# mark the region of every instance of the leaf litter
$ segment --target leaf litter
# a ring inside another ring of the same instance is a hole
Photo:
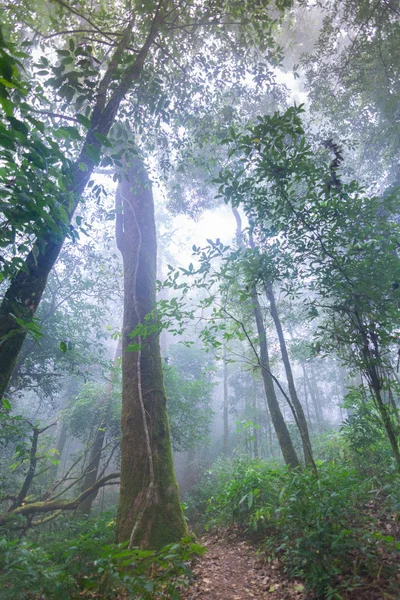
[[[275,560],[267,563],[257,556],[255,548],[248,542],[234,536],[222,537],[218,531],[199,540],[201,544],[207,548],[206,554],[193,565],[193,579],[189,588],[181,593],[183,600],[249,600],[253,599],[283,600],[306,600],[304,588],[301,582],[286,577],[279,562]]]

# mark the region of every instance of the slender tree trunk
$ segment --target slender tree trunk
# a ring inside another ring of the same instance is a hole
[[[284,420],[275,391],[273,379],[271,373],[266,333],[261,309],[258,298],[257,292],[254,287],[251,291],[252,308],[257,328],[260,353],[261,373],[268,406],[272,421],[282,452],[286,464],[293,468],[300,466],[299,460],[292,442],[289,431]],[[237,235],[238,245],[244,249],[244,245],[242,239],[242,233],[241,218],[237,208],[231,207],[237,223]]]
[[[272,283],[268,283],[266,287],[267,297],[270,303],[270,311],[273,318],[279,341],[282,358],[284,365],[291,400],[297,416],[296,420],[300,433],[305,461],[307,465],[315,465],[312,453],[312,449],[307,422],[302,406],[297,394],[290,362],[283,331],[276,304]]]
[[[253,392],[252,403],[253,421],[256,426],[256,421],[255,421],[257,413],[257,395],[255,383],[253,380]],[[254,425],[253,432],[253,444],[254,456],[255,458],[259,458],[258,430]]]
[[[270,456],[273,457],[275,456],[274,446],[272,432],[271,421],[269,411],[267,413],[267,432],[269,448]]]
[[[252,297],[253,309],[257,328],[260,352],[262,377],[269,410],[274,427],[282,452],[286,464],[293,468],[300,466],[299,460],[292,442],[289,431],[284,420],[275,391],[273,379],[271,375],[271,371],[266,334],[260,306],[256,292],[253,290]]]
[[[117,243],[122,255],[124,270],[124,311],[122,345],[122,400],[121,485],[116,530],[118,543],[129,540],[130,546],[136,544],[157,549],[166,544],[180,540],[188,531],[182,512],[174,469],[166,405],[159,340],[159,334],[154,331],[147,333],[143,332],[132,339],[131,334],[139,324],[144,324],[146,316],[154,310],[156,301],[156,236],[152,188],[142,160],[139,156],[132,158],[118,186],[117,195],[117,220],[116,225]],[[145,325],[156,325],[154,318]]]
[[[93,486],[96,482],[106,433],[106,422],[102,421],[96,431],[93,443],[90,450],[89,461],[81,489],[81,493]],[[78,507],[77,512],[83,515],[89,515],[91,510],[92,504],[96,497],[98,492],[98,490],[86,498]]]
[[[83,492],[95,485],[97,478],[105,439],[108,425],[110,404],[113,390],[113,379],[114,371],[121,356],[122,344],[121,340],[119,340],[115,353],[113,364],[113,369],[110,374],[110,380],[106,388],[103,406],[103,415],[99,426],[96,430],[93,442],[90,450],[89,463],[82,484],[80,492]],[[87,496],[78,508],[78,513],[89,515],[93,503],[98,493],[98,489],[92,494]]]
[[[315,392],[315,382],[314,378],[309,377],[307,370],[306,371],[305,366],[303,372],[305,376],[305,379],[307,383],[311,398],[314,409],[315,418],[318,426],[322,425],[323,419],[320,406],[319,401]],[[311,368],[310,371],[311,374]]]
[[[392,450],[392,452],[396,462],[397,470],[400,470],[400,451],[398,441],[398,436],[399,430],[398,425],[393,423],[388,406],[384,401],[382,395],[382,390],[385,377],[385,369],[382,364],[382,360],[377,347],[374,353],[369,349],[369,338],[360,317],[357,314],[357,321],[360,333],[362,334],[364,343],[362,352],[363,360],[363,374],[365,374],[370,389],[374,396],[376,405],[380,413]]]
[[[0,306],[0,400],[7,388],[22,345],[28,332],[27,328],[17,323],[16,318],[26,323],[31,322],[36,312],[46,285],[49,273],[57,259],[69,230],[69,223],[96,165],[93,157],[96,151],[100,152],[102,144],[99,137],[108,135],[121,102],[133,84],[140,76],[147,55],[157,35],[162,18],[161,14],[158,10],[147,38],[132,64],[126,68],[109,96],[110,83],[118,77],[121,59],[130,43],[134,19],[130,21],[118,44],[98,89],[97,98],[92,114],[91,125],[79,156],[73,165],[66,186],[65,200],[58,198],[53,199],[63,203],[68,215],[68,223],[60,223],[58,235],[53,232],[45,234],[36,241],[36,247],[40,249],[39,254],[30,252],[21,268],[12,280]]]
[[[224,347],[223,368],[223,453],[226,457],[228,455],[229,437],[229,426],[228,403],[228,368],[226,358],[226,347]]]
[[[308,394],[306,378],[305,367],[303,362],[301,360],[301,365],[303,374],[303,378],[304,394],[306,408],[308,421],[311,427],[312,422],[311,420],[309,404],[308,399]]]

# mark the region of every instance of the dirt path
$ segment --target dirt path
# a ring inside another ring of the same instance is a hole
[[[249,600],[253,599],[284,600],[305,600],[302,583],[286,579],[277,563],[262,564],[257,558],[255,551],[247,542],[235,539],[220,539],[217,534],[206,537],[199,542],[208,548],[208,552],[193,566],[194,578],[190,587],[183,595],[184,600]]]

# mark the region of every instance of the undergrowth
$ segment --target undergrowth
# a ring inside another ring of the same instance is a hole
[[[98,519],[87,521],[78,521],[68,517],[62,523],[41,532],[37,542],[35,533],[30,534],[21,540],[0,538],[0,600],[29,600],[39,598],[43,600],[66,600],[89,597],[108,599],[124,597],[145,600],[164,598],[179,599],[178,588],[188,585],[191,573],[188,566],[193,556],[202,554],[203,548],[188,538],[176,544],[169,545],[156,552],[138,548],[128,549],[126,544],[112,544],[114,520],[110,515],[104,515]]]
[[[204,488],[211,492],[208,498],[206,511],[209,527],[235,525],[254,538],[268,559],[280,558],[288,575],[303,579],[310,598],[331,599],[340,599],[379,575],[390,579],[390,567],[383,567],[380,553],[383,545],[391,552],[398,552],[400,545],[393,537],[382,535],[378,530],[377,524],[365,508],[367,504],[380,497],[384,488],[383,478],[378,482],[376,477],[367,478],[350,464],[340,464],[333,462],[318,461],[318,478],[312,470],[293,471],[257,460],[245,458],[239,458],[232,461],[219,462],[207,475]],[[396,494],[397,487],[392,476],[387,487],[386,500]],[[204,489],[197,499],[204,505]]]

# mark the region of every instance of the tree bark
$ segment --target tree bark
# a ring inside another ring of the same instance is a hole
[[[131,334],[139,324],[156,325],[155,318],[145,322],[145,317],[154,310],[156,301],[156,258],[157,252],[152,189],[142,160],[139,156],[132,158],[118,187],[116,200],[117,208],[116,237],[122,255],[124,271],[124,312],[122,342],[122,401],[121,486],[117,520],[117,542],[130,541],[130,545],[139,543],[143,546],[157,549],[169,543],[178,541],[188,533],[180,503],[177,483],[175,477],[166,405],[158,331],[145,332],[132,339]],[[129,347],[133,342],[137,344],[134,351]]]
[[[312,453],[312,449],[307,422],[302,406],[297,394],[290,362],[285,340],[284,334],[276,305],[272,284],[270,281],[266,286],[267,297],[270,303],[270,310],[276,329],[279,341],[282,358],[288,383],[289,391],[292,403],[297,415],[297,423],[300,433],[305,461],[307,465],[315,466]]]
[[[69,230],[68,224],[60,224],[59,234],[47,233],[35,242],[40,251],[38,256],[30,252],[23,265],[11,282],[0,307],[0,400],[7,388],[20,351],[28,331],[26,327],[19,325],[14,317],[26,323],[32,321],[44,291],[49,273],[57,259]],[[136,57],[135,61],[124,71],[113,91],[108,98],[110,85],[118,76],[121,59],[130,43],[131,32],[135,20],[132,18],[121,38],[102,80],[99,85],[96,103],[93,109],[91,125],[79,156],[71,169],[66,188],[65,198],[54,199],[62,202],[71,221],[76,208],[96,165],[92,157],[95,150],[100,151],[102,144],[98,136],[107,136],[113,123],[121,102],[134,82],[139,78],[146,58],[157,35],[162,18],[158,10],[146,40]]]

